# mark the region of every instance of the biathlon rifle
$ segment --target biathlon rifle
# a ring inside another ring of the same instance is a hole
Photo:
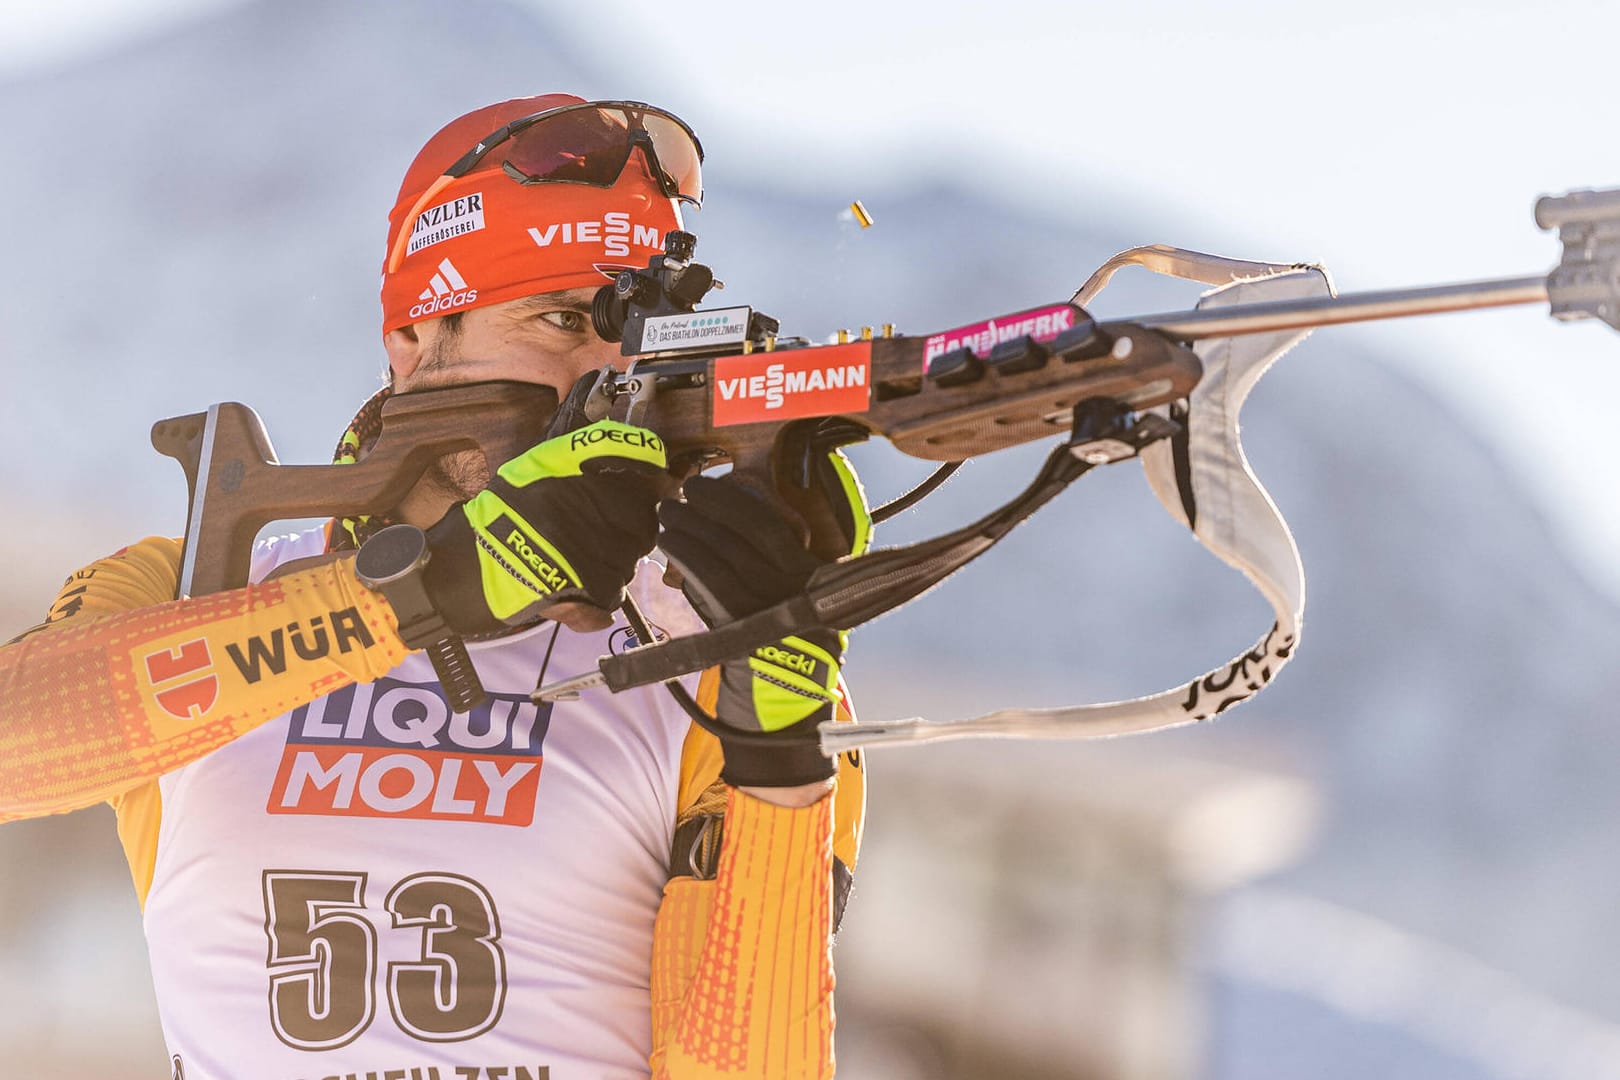
[[[624,271],[595,297],[592,325],[608,341],[620,341],[626,364],[585,377],[561,401],[550,387],[492,382],[390,396],[383,405],[381,436],[359,463],[346,465],[280,465],[257,414],[237,402],[161,421],[152,430],[153,446],[182,463],[191,490],[179,595],[196,596],[247,585],[252,541],[265,524],[291,518],[383,513],[393,508],[432,462],[450,452],[478,449],[493,466],[548,436],[606,416],[647,427],[661,435],[675,476],[719,464],[782,501],[803,521],[810,548],[831,555],[835,527],[809,489],[812,456],[876,434],[908,455],[944,463],[924,485],[874,513],[879,520],[918,500],[967,458],[1036,440],[1061,439],[1030,486],[1001,508],[943,537],[830,562],[812,575],[805,592],[753,616],[698,634],[657,642],[632,604],[625,611],[643,646],[600,660],[597,669],[536,689],[535,700],[557,700],[600,685],[615,691],[662,681],[683,697],[677,679],[814,625],[848,629],[911,600],[987,550],[1019,522],[1093,467],[1139,457],[1160,502],[1216,555],[1245,573],[1272,605],[1276,621],[1253,648],[1185,685],[1132,701],[998,712],[948,724],[917,719],[823,725],[821,746],[829,755],[862,746],[973,736],[1078,737],[1124,734],[1206,719],[1260,691],[1295,651],[1303,606],[1303,574],[1288,527],[1248,467],[1238,435],[1238,410],[1269,364],[1316,326],[1548,301],[1555,319],[1597,318],[1620,330],[1620,193],[1620,189],[1540,198],[1534,211],[1539,226],[1559,230],[1563,258],[1550,274],[1338,296],[1321,267],[1233,260],[1161,245],[1130,249],[1106,263],[1068,300],[921,337],[865,329],[823,345],[778,335],[777,321],[748,307],[698,308],[716,282],[710,269],[694,261],[695,236],[675,230],[645,269]],[[1117,270],[1128,265],[1217,287],[1193,310],[1098,322],[1084,310]]]

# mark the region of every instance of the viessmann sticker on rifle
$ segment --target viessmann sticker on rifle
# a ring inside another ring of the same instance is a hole
[[[925,371],[929,363],[937,356],[966,347],[981,357],[985,357],[996,344],[1025,336],[1031,337],[1038,342],[1050,341],[1074,325],[1075,308],[1067,304],[1058,304],[1009,315],[932,335],[926,339],[923,362]]]
[[[655,317],[645,320],[642,344],[643,351],[679,349],[688,347],[739,344],[746,339],[751,308],[744,306]]]
[[[871,343],[862,341],[843,345],[788,350],[717,358],[714,365],[713,424],[717,426],[862,412],[868,410],[871,363]]]

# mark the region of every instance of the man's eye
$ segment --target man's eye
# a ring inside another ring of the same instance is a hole
[[[575,333],[583,331],[587,326],[585,314],[571,310],[558,310],[541,313],[540,318],[565,331]]]

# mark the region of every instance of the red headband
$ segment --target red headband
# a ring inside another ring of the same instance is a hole
[[[444,185],[414,216],[410,213],[427,190],[442,178],[443,171],[492,131],[522,116],[582,100],[570,95],[547,95],[498,103],[460,117],[436,133],[411,164],[390,218],[387,252],[392,254],[402,229],[410,231],[401,260],[392,271],[385,260],[381,289],[384,333],[427,318],[538,294],[603,284],[624,268],[644,267],[651,256],[662,252],[665,233],[682,225],[677,203],[661,192],[641,154],[635,154],[612,189],[563,183],[523,186],[502,172],[498,147],[484,167]]]

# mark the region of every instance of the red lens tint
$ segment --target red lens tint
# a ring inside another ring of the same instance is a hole
[[[608,187],[616,182],[636,145],[649,145],[666,194],[697,204],[702,200],[701,155],[691,134],[675,120],[653,112],[629,111],[620,107],[597,106],[567,109],[544,117],[514,133],[509,145],[492,147],[494,159],[500,160],[510,173],[528,183],[563,182]]]
[[[672,188],[678,196],[696,205],[700,205],[703,191],[701,168],[701,153],[691,134],[680,124],[671,118],[650,112],[643,117],[644,128],[650,139],[667,187]]]

